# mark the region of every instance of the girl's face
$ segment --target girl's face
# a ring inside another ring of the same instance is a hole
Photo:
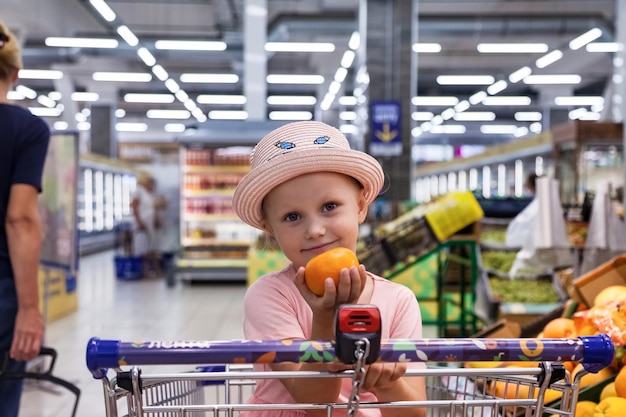
[[[297,268],[304,265],[313,257],[332,248],[344,247],[355,251],[359,224],[363,222],[368,212],[362,189],[354,179],[338,173],[322,172],[303,175],[287,181],[273,189],[264,199],[263,208],[266,231],[276,238],[283,252]]]

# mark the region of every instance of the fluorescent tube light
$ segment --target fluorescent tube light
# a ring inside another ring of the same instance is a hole
[[[196,110],[197,106],[195,102],[192,99],[188,98],[184,100],[180,100],[183,102],[183,106],[193,114],[193,111]],[[183,92],[183,90],[179,90],[179,92]],[[178,94],[177,97],[178,99]]]
[[[317,101],[316,97],[312,96],[282,96],[275,95],[267,97],[267,103],[271,105],[306,105],[310,106],[315,105]]]
[[[466,127],[463,125],[457,125],[448,124],[444,125],[433,126],[430,130],[430,133],[435,134],[464,134],[466,131]]]
[[[172,103],[175,101],[175,97],[171,94],[162,94],[140,93],[128,93],[123,96],[125,102],[140,103],[159,103],[161,104]]]
[[[164,131],[171,133],[180,133],[185,131],[186,127],[183,123],[167,123],[164,127]]]
[[[343,106],[353,106],[357,104],[357,98],[353,96],[342,96],[338,98],[338,103]]]
[[[346,68],[350,68],[352,65],[354,61],[356,55],[354,51],[350,50],[346,50],[343,55],[340,63],[341,67]]]
[[[492,106],[504,106],[508,105],[515,106],[525,106],[531,104],[531,98],[527,96],[490,96],[485,98],[482,102],[483,105]]]
[[[513,134],[517,130],[518,126],[514,125],[483,125],[480,127],[480,131],[485,134]]]
[[[524,78],[523,81],[524,84],[580,84],[582,79],[580,75],[574,74],[546,74],[544,75],[530,75]]]
[[[140,47],[137,51],[137,54],[146,65],[150,67],[156,64],[156,60],[155,58],[148,49],[144,47]]]
[[[470,104],[475,105],[480,103],[488,96],[487,92],[483,91],[480,91],[470,96],[468,100]]]
[[[357,116],[357,113],[353,111],[342,111],[344,112],[340,112],[339,116],[340,120],[347,121],[352,121],[356,120]]]
[[[55,130],[67,130],[69,126],[69,124],[65,121],[56,121],[55,123],[54,121],[53,128]]]
[[[161,50],[178,50],[201,51],[224,51],[227,46],[225,42],[221,41],[204,41],[182,40],[157,40],[155,43],[155,48]]]
[[[559,60],[563,57],[563,53],[559,50],[557,49],[558,50],[554,50],[547,54],[539,58],[535,61],[535,65],[539,68],[544,68],[555,62]]]
[[[459,102],[459,98],[452,96],[414,96],[411,100],[412,104],[416,106],[453,106]]]
[[[26,97],[22,94],[16,91],[12,91],[14,90],[7,92],[7,100],[11,101],[15,101],[24,100]]]
[[[297,120],[312,120],[313,116],[312,112],[306,111],[273,111],[268,114],[270,120],[294,121]]]
[[[245,104],[247,100],[245,96],[241,95],[197,95],[197,102],[201,104],[222,104],[241,105]]]
[[[442,116],[441,115],[437,115],[431,120],[431,124],[434,126],[437,126],[442,124],[444,121]]]
[[[167,72],[161,65],[157,64],[152,67],[151,70],[156,77],[161,81],[164,81],[169,78],[169,74]]]
[[[168,90],[172,93],[175,93],[180,90],[180,86],[178,84],[174,79],[170,78],[165,81],[165,85]]]
[[[420,53],[437,53],[441,52],[442,48],[440,44],[438,43],[413,43],[412,48],[413,52]]]
[[[451,119],[456,114],[456,110],[455,109],[451,107],[452,108],[448,108],[442,112],[440,116],[444,121],[447,120]]]
[[[188,95],[183,89],[176,91],[175,94],[176,99],[183,103],[190,99]]]
[[[53,47],[66,47],[89,48],[116,48],[119,43],[116,39],[90,38],[59,37],[47,37],[44,42],[46,46]]]
[[[178,110],[156,109],[151,109],[146,112],[146,117],[152,119],[186,119],[190,118],[191,114],[188,110]]]
[[[585,114],[579,117],[579,120],[588,121],[597,121],[601,119],[601,114],[596,112],[586,112]]]
[[[499,80],[487,88],[487,93],[491,95],[495,95],[504,90],[507,88],[508,84],[505,80]]]
[[[52,91],[48,93],[48,97],[53,100],[58,101],[59,101],[62,99],[62,95],[60,92],[56,91]]]
[[[587,109],[583,107],[581,107],[576,109],[575,109],[568,112],[568,116],[570,120],[574,120],[578,119],[582,116],[587,113]]]
[[[477,51],[481,53],[545,53],[548,49],[548,45],[544,43],[479,43],[477,46]]]
[[[148,126],[146,123],[136,122],[119,122],[115,124],[116,131],[125,132],[144,132],[148,130]]]
[[[57,117],[61,115],[62,111],[62,109],[58,107],[53,108],[43,107],[29,107],[29,111],[33,114],[40,117]]]
[[[96,10],[106,21],[111,22],[116,19],[116,15],[112,9],[106,4],[104,0],[89,0],[89,2]]]
[[[272,74],[266,76],[266,82],[272,84],[324,84],[324,77],[320,75],[305,75],[283,74]]]
[[[336,49],[334,43],[322,42],[267,42],[265,45],[265,50],[269,52],[332,52]]]
[[[542,120],[542,116],[541,112],[516,112],[514,115],[515,120],[520,121],[531,121],[533,122]]]
[[[495,79],[493,76],[487,75],[441,75],[436,78],[437,83],[441,85],[489,85],[494,83]]]
[[[87,131],[91,129],[91,124],[88,122],[80,122],[76,125],[78,130],[83,131]]]
[[[478,112],[464,112],[455,114],[453,118],[457,121],[492,121],[496,119],[496,116],[494,112],[482,112],[476,111]]]
[[[465,100],[463,100],[454,106],[455,111],[460,112],[458,113],[463,112],[469,109],[470,107],[470,105],[469,101]]]
[[[344,81],[348,73],[348,71],[347,69],[343,67],[339,67],[336,71],[334,77],[334,81],[336,81],[340,83]]]
[[[133,47],[138,45],[139,41],[136,35],[125,25],[120,25],[122,26],[117,27],[117,32],[122,38],[129,46]]]
[[[52,80],[59,79],[63,78],[63,72],[56,70],[40,70],[20,69],[18,73],[18,78],[25,79],[33,79]]]
[[[115,110],[115,114],[116,118],[121,118],[125,117],[126,113],[127,112],[123,109],[119,108]]]
[[[352,33],[348,43],[349,48],[353,50],[355,50],[359,48],[360,44],[360,36],[359,32],[356,31]]]
[[[516,83],[520,81],[524,78],[532,73],[532,69],[530,67],[526,66],[515,71],[509,75],[509,81],[513,83]]]
[[[513,134],[516,137],[522,137],[527,135],[529,131],[529,130],[527,127],[523,126],[519,127],[513,132]]]
[[[561,106],[583,106],[604,105],[604,98],[601,96],[559,96],[555,98],[555,104]]]
[[[213,110],[208,113],[208,117],[211,119],[232,120],[244,120],[248,118],[248,113],[245,111],[223,110]]]
[[[238,75],[234,74],[220,74],[198,73],[183,73],[180,77],[180,81],[184,83],[237,83],[239,79]]]
[[[613,53],[618,52],[622,50],[622,45],[617,42],[593,42],[595,43],[590,43],[586,45],[586,52],[596,52]]]
[[[327,91],[334,95],[338,94],[341,88],[341,83],[337,81],[333,80],[330,84]]]
[[[53,100],[51,99],[47,96],[43,95],[39,95],[37,98],[37,101],[42,105],[49,108],[53,108],[56,107],[57,103]]]
[[[150,82],[152,79],[152,75],[148,73],[117,72],[94,72],[92,75],[92,79],[95,81],[102,81],[125,82]]]
[[[31,100],[36,98],[37,96],[37,92],[32,89],[22,85],[18,85],[15,89],[17,93],[18,93]]]
[[[602,36],[602,31],[598,28],[594,28],[579,36],[569,42],[570,49],[575,50],[579,49],[589,43],[597,39]]]
[[[82,102],[94,102],[98,100],[99,98],[99,94],[94,92],[74,92],[71,94],[71,98],[73,101]]]

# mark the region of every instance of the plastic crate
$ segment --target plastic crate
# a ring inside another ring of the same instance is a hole
[[[143,258],[140,256],[121,256],[119,255],[114,257],[115,268],[116,274],[117,279],[122,280],[140,280],[143,276]]]

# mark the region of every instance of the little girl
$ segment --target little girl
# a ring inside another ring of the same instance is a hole
[[[244,302],[244,335],[249,340],[281,340],[285,339],[334,340],[334,315],[337,307],[344,303],[373,304],[379,308],[382,322],[382,339],[418,339],[423,335],[419,306],[410,289],[367,272],[363,265],[342,270],[338,286],[328,277],[323,296],[314,295],[304,283],[304,267],[311,258],[332,248],[343,247],[356,251],[359,225],[365,220],[368,206],[377,196],[383,185],[384,177],[380,164],[372,157],[362,152],[350,149],[348,141],[339,130],[320,122],[295,122],[283,126],[269,133],[256,146],[250,158],[251,170],[241,181],[234,192],[233,208],[242,220],[274,237],[291,264],[282,270],[264,275],[248,289]],[[348,377],[317,380],[291,378],[278,380],[268,379],[260,380],[249,403],[320,403],[347,402],[353,385]],[[408,364],[377,362],[368,366],[360,398],[362,402],[417,400],[426,400],[423,378],[403,377]],[[249,411],[240,415],[249,417],[326,416],[326,410]],[[425,416],[425,409],[407,408],[362,409],[358,416]],[[258,370],[293,371],[328,370],[330,365],[281,363],[270,365],[254,365]],[[333,415],[346,415],[346,409],[337,409]],[[411,367],[424,367],[423,363],[411,363]]]

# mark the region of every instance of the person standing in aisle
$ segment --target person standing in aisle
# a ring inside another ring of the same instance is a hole
[[[0,22],[0,125],[2,133],[0,143],[0,238],[0,373],[15,373],[24,371],[28,361],[39,355],[44,333],[44,319],[39,307],[38,266],[42,235],[37,204],[38,194],[41,190],[42,173],[50,137],[49,128],[43,120],[33,115],[27,110],[9,103],[7,97],[9,91],[18,78],[18,73],[22,66],[21,54],[18,41],[4,24]],[[23,379],[0,381],[0,417],[17,417],[23,386]]]
[[[134,221],[133,249],[134,255],[143,257],[143,273],[144,277],[151,275],[160,275],[160,269],[158,256],[156,252],[157,244],[156,228],[161,226],[156,219],[157,209],[155,201],[156,182],[153,177],[144,174],[138,176],[137,186],[131,202],[131,209]]]
[[[306,286],[304,278],[305,266],[312,257],[339,246],[356,252],[359,225],[365,220],[369,204],[377,197],[384,183],[383,171],[378,161],[365,153],[350,149],[347,139],[339,130],[320,122],[295,122],[283,126],[269,133],[257,144],[250,158],[251,170],[237,185],[233,199],[233,209],[242,220],[274,237],[291,264],[282,270],[262,276],[247,290],[244,301],[244,335],[248,340],[334,340],[334,316],[339,305],[348,303],[373,304],[379,308],[382,322],[382,339],[396,338],[417,339],[422,337],[421,313],[414,294],[406,287],[367,272],[363,265],[342,270],[337,288],[330,278],[326,279],[324,293],[318,297]],[[352,388],[352,381],[343,377],[316,382],[309,379],[260,379],[249,402],[255,404],[282,404],[347,402]],[[425,384],[422,378],[404,376],[408,367],[425,368],[423,363],[390,363],[376,362],[368,366],[360,399],[367,402],[379,402],[426,399]],[[424,417],[426,410],[422,408],[362,409],[356,414],[360,417],[398,417],[403,416]],[[326,416],[326,410],[245,411],[241,417],[275,417]],[[304,364],[255,365],[257,370],[336,370],[336,365]],[[336,409],[332,415],[345,415],[345,409]]]

